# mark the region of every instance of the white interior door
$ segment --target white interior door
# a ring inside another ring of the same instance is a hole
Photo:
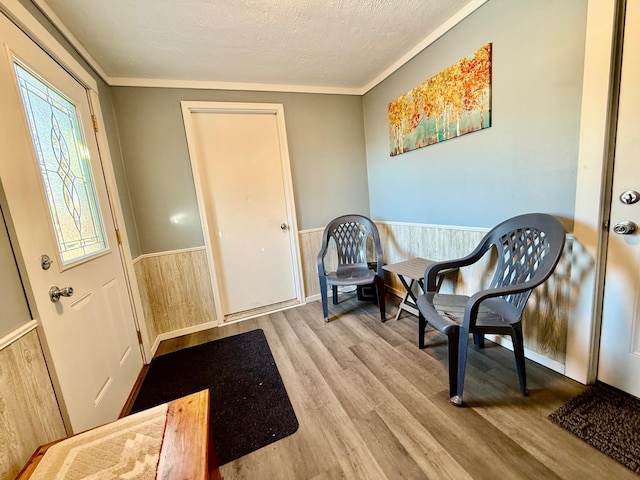
[[[295,228],[292,228],[293,216],[288,203],[286,175],[289,162],[283,162],[283,137],[282,126],[276,112],[207,110],[186,108],[184,113],[195,180],[199,187],[201,210],[207,223],[208,241],[212,252],[218,296],[223,316],[251,311],[266,306],[298,301],[299,289],[297,284]]]
[[[600,353],[598,371],[598,379],[640,398],[640,232],[624,234],[624,222],[628,221],[640,225],[640,198],[634,199],[633,191],[640,192],[640,121],[637,116],[640,111],[640,1],[627,2],[619,111],[612,196],[612,203],[608,244]]]
[[[27,283],[60,404],[69,427],[75,433],[117,419],[143,365],[106,187],[93,128],[87,90],[0,13],[0,40],[3,45],[0,72],[0,177],[26,271]],[[69,295],[71,286],[74,293],[69,297],[61,296],[54,302],[50,293],[52,286]],[[46,254],[53,262],[49,268],[44,267],[40,258]]]

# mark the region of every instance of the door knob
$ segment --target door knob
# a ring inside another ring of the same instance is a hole
[[[281,230],[286,231],[288,228],[287,224],[282,222],[280,226]]]
[[[632,234],[637,231],[637,226],[634,222],[627,220],[623,220],[614,225],[613,229],[614,233],[624,235]]]
[[[60,289],[56,286],[54,286],[49,290],[49,294],[52,302],[58,302],[61,296],[67,297],[71,297],[73,294],[73,287],[69,286]]]

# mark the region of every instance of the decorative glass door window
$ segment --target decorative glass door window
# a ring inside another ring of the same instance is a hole
[[[41,174],[41,178],[62,262],[66,265],[92,256],[104,251],[108,248],[92,175],[89,154],[75,105],[51,86],[14,60],[15,69],[20,92]]]

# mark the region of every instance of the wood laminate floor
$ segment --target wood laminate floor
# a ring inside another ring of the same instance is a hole
[[[484,350],[470,349],[465,388],[466,408],[455,408],[448,403],[446,338],[435,331],[428,332],[428,347],[424,350],[417,349],[417,325],[415,317],[406,314],[394,322],[395,304],[389,303],[387,310],[389,321],[380,323],[376,305],[360,302],[345,294],[337,306],[330,305],[330,324],[324,324],[320,302],[314,302],[284,311],[163,342],[158,350],[160,354],[258,328],[264,330],[299,421],[299,430],[292,435],[220,467],[225,480],[248,479],[367,479],[537,479],[639,479],[634,473],[548,420],[547,415],[586,387],[527,359],[529,397],[521,396],[512,352],[489,342]]]

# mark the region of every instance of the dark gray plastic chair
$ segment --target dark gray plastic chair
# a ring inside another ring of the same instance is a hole
[[[384,257],[377,228],[373,221],[363,215],[351,214],[338,217],[330,222],[324,230],[322,247],[317,259],[317,263],[324,319],[328,323],[327,285],[332,287],[333,304],[338,304],[337,290],[338,286],[364,285],[375,284],[382,322],[386,320],[385,305],[385,294],[384,273],[382,269],[384,262]],[[336,270],[328,272],[325,268],[325,258],[329,250],[332,239],[335,243],[337,256],[335,260]],[[367,255],[367,244],[371,237],[376,257],[375,262],[368,262]],[[375,267],[371,269],[370,264],[375,263]]]
[[[489,231],[473,252],[460,259],[435,263],[425,269],[425,293],[419,296],[417,302],[419,313],[419,348],[425,348],[424,336],[427,323],[448,337],[449,374],[449,385],[450,401],[453,405],[463,406],[463,392],[469,335],[473,334],[476,345],[480,348],[484,347],[484,334],[498,334],[509,335],[512,339],[520,386],[523,395],[527,395],[524,349],[521,319],[527,301],[533,289],[548,279],[558,263],[565,241],[565,231],[558,219],[546,214],[525,214],[506,220]],[[438,294],[436,290],[438,271],[467,266],[476,262],[491,250],[497,251],[497,267],[489,287],[470,296]]]

